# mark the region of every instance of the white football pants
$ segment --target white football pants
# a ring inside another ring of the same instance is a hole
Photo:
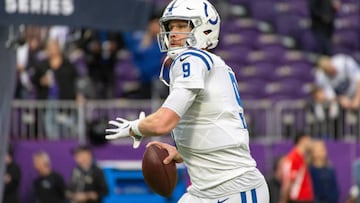
[[[210,199],[200,198],[192,195],[188,193],[185,193],[178,202],[179,203],[269,203],[269,191],[266,183],[263,184],[263,185],[257,188],[252,189],[252,190],[241,192],[240,193],[222,197],[217,199]]]

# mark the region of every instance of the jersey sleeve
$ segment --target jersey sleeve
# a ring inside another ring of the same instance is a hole
[[[186,53],[179,56],[174,62],[171,72],[171,76],[172,80],[171,82],[172,88],[198,89],[204,89],[205,85],[205,80],[206,76],[210,70],[212,65],[211,61],[202,55],[195,52],[189,52],[191,53]]]
[[[172,90],[162,106],[162,107],[170,109],[176,113],[179,117],[182,117],[193,103],[197,94],[196,90],[187,89],[181,88],[177,88],[173,90]]]

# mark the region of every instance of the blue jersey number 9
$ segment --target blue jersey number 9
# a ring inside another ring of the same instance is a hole
[[[184,71],[183,77],[186,78],[190,76],[190,63],[183,63],[182,65],[183,73]]]
[[[237,102],[240,107],[242,107],[242,103],[241,101],[239,92],[238,87],[237,81],[236,81],[234,73],[230,72],[229,71],[229,75],[231,80],[235,95]]]
[[[232,84],[235,95],[238,105],[242,108],[242,103],[240,98],[240,94],[238,88],[238,84],[236,80],[235,75],[233,72],[229,72],[229,74]],[[247,127],[245,119],[242,113],[239,114],[239,115],[242,122],[244,128],[246,129]]]

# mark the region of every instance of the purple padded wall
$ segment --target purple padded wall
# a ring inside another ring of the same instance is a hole
[[[64,176],[66,183],[70,177],[71,170],[74,165],[73,159],[70,151],[77,145],[75,141],[48,142],[42,141],[38,142],[32,141],[19,141],[14,144],[15,150],[15,159],[22,169],[21,194],[22,203],[32,203],[33,196],[32,181],[37,175],[32,166],[32,154],[39,150],[45,150],[49,155],[52,161],[53,168]],[[329,141],[327,144],[330,160],[337,172],[337,177],[340,186],[341,198],[340,202],[345,202],[345,198],[352,183],[351,163],[358,157],[360,157],[360,143],[353,143]],[[290,151],[292,144],[286,141],[275,144],[265,144],[258,142],[252,142],[250,146],[252,155],[256,160],[259,168],[266,176],[271,172],[272,162],[273,159]],[[113,145],[109,144],[102,147],[94,148],[94,153],[97,160],[112,160],[116,159],[129,160],[140,160],[144,151],[144,144],[137,150],[132,149],[132,146],[128,145]]]

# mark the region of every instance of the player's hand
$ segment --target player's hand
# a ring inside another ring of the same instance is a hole
[[[168,144],[156,141],[151,141],[153,142],[148,143],[146,147],[148,147],[152,145],[155,145],[161,148],[161,149],[165,149],[168,153],[169,154],[163,161],[164,164],[168,164],[175,160],[176,163],[180,163],[184,161],[183,160],[177,150],[176,147],[173,146]]]
[[[139,116],[139,119],[134,121],[129,121],[123,118],[116,118],[116,120],[113,120],[109,121],[109,124],[115,126],[115,128],[109,128],[104,131],[108,134],[104,137],[108,140],[112,140],[122,138],[131,136],[130,135],[130,130],[133,123],[146,117],[144,112],[141,112]],[[130,137],[132,137],[134,141],[133,146],[133,148],[138,148],[142,140],[142,136],[138,135],[134,135]]]
[[[111,140],[126,137],[130,136],[131,121],[121,118],[116,118],[116,120],[113,120],[109,121],[109,124],[115,126],[115,128],[109,128],[105,130],[106,133],[110,133],[105,136],[106,139]]]

